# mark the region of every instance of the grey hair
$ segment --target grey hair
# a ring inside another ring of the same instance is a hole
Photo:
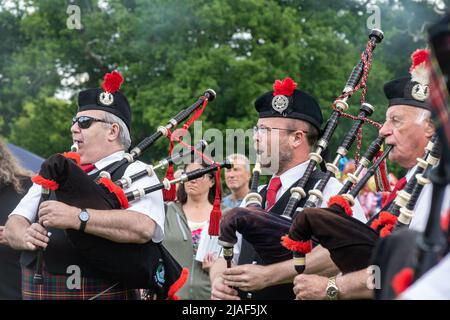
[[[227,157],[230,158],[233,160],[240,160],[235,162],[237,163],[235,164],[240,164],[245,165],[245,167],[246,171],[250,172],[250,162],[248,158],[245,155],[241,154],[232,154]]]
[[[106,127],[110,127],[112,123],[116,123],[119,125],[120,129],[120,142],[126,151],[130,148],[131,143],[131,139],[129,131],[123,120],[111,113],[107,112],[105,112],[104,118],[107,123],[102,124]]]
[[[417,125],[418,124],[422,124],[422,122],[431,118],[431,112],[429,110],[423,109],[418,113],[418,114],[415,121]]]

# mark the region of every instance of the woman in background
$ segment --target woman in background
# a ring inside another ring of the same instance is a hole
[[[208,234],[209,220],[211,209],[212,211],[215,195],[215,180],[213,174],[208,174],[197,179],[180,184],[177,190],[177,202],[171,202],[167,204],[167,208],[165,224],[165,236],[163,244],[178,262],[183,267],[189,268],[189,279],[182,289],[177,294],[181,299],[198,300],[210,299],[210,290],[209,269],[217,257],[220,247],[217,242],[217,237],[210,237]],[[192,163],[184,167],[184,172],[190,172],[194,170],[206,167],[206,164]]]
[[[30,179],[31,173],[20,166],[18,162],[11,154],[3,140],[0,138],[0,232],[0,300],[22,299],[21,292],[21,280],[20,257],[20,252],[10,248],[4,236],[4,226],[9,215],[17,205],[23,196],[32,184]]]

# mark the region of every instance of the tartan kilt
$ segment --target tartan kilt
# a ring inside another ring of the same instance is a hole
[[[48,273],[44,265],[42,270],[43,284],[39,285],[33,283],[34,270],[22,266],[22,300],[89,300],[98,294],[114,285],[116,283],[105,280],[85,277],[81,277],[80,289],[68,289],[67,282],[69,276],[52,274]],[[95,300],[140,300],[140,294],[138,290],[132,289],[126,289],[120,284],[95,298]]]

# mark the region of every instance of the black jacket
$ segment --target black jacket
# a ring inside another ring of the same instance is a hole
[[[18,300],[22,299],[21,290],[21,279],[20,256],[21,252],[14,250],[9,247],[4,245],[0,245],[0,300],[7,300],[11,299]],[[16,192],[12,185],[8,185],[0,187],[0,226],[4,226],[8,218],[8,215],[13,211],[24,195]],[[32,184],[31,179],[25,176],[22,180],[22,186],[25,191],[29,189]]]

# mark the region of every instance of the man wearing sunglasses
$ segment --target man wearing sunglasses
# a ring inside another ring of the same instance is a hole
[[[291,78],[287,78],[282,81],[277,80],[274,85],[274,91],[267,92],[258,98],[254,104],[259,115],[257,125],[254,129],[255,150],[260,157],[262,166],[268,167],[274,174],[267,187],[263,188],[260,192],[263,199],[263,208],[267,211],[281,215],[290,197],[290,190],[302,177],[309,163],[309,154],[317,141],[323,120],[320,107],[315,98],[303,91],[296,89],[296,85]],[[264,266],[260,265],[261,261],[251,244],[240,238],[238,233],[238,242],[234,248],[234,261],[238,266],[226,269],[225,259],[218,259],[210,272],[212,287],[212,299],[238,299],[238,293],[235,288],[252,293],[252,299],[263,299],[290,300],[294,299],[292,280],[296,274],[292,260]],[[308,256],[308,266],[319,266],[329,260],[328,252],[320,246]],[[323,193],[324,199],[320,206],[326,206],[328,199],[338,193],[342,185],[337,179],[331,178]],[[315,186],[323,175],[319,170],[315,170],[304,189],[306,193]],[[354,209],[354,217],[365,222],[365,217],[360,204],[356,203]],[[306,197],[299,202],[299,208],[305,205]],[[245,291],[244,296],[250,297]]]
[[[155,192],[134,203],[126,210],[97,210],[72,206],[53,200],[43,202],[39,205],[41,187],[35,184],[11,214],[7,226],[7,236],[14,248],[25,251],[22,256],[23,280],[23,299],[92,299],[131,299],[138,298],[137,292],[127,288],[100,273],[87,262],[71,245],[64,230],[73,229],[116,242],[142,244],[151,240],[161,243],[164,233],[164,212],[162,192]],[[102,88],[90,89],[80,92],[78,98],[78,112],[72,120],[71,130],[73,142],[78,144],[82,167],[93,180],[102,171],[121,159],[130,146],[131,111],[127,99],[120,91],[106,90],[105,82]],[[36,260],[36,250],[40,248],[45,248],[43,278],[44,283],[41,287],[32,282]],[[142,170],[146,167],[143,162],[136,161],[119,169],[112,177],[113,182],[122,175],[129,176]],[[133,183],[132,187],[123,191],[159,184],[157,177],[146,177]],[[111,75],[118,76],[114,71]]]

